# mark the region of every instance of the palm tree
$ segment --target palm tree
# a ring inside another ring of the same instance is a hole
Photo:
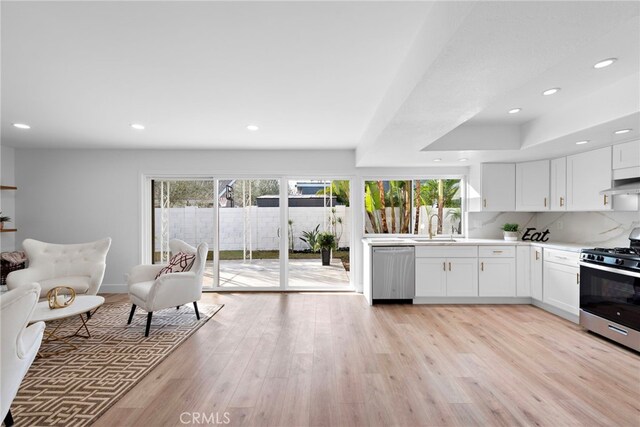
[[[442,234],[443,222],[443,211],[445,207],[460,207],[460,197],[459,193],[460,185],[460,180],[456,179],[433,179],[424,181],[423,182],[420,189],[420,193],[422,200],[422,204],[429,206],[436,206],[438,210],[438,225],[437,232]]]

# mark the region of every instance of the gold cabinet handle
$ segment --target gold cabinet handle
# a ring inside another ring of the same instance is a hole
[[[443,271],[446,271],[446,262],[443,262]]]
[[[481,271],[484,271],[484,262],[481,262]]]
[[[576,273],[577,279],[577,284],[580,284],[580,274],[578,273]]]
[[[503,251],[501,250],[493,250],[493,253],[496,254],[503,253]]]
[[[452,266],[450,261],[449,263],[449,271],[453,270],[452,269]]]
[[[539,252],[537,251],[535,251],[535,260],[539,260]]]
[[[485,197],[483,200],[483,207],[486,208],[487,206],[487,200]]]
[[[544,201],[544,207],[547,207],[547,199],[545,196]]]
[[[608,196],[605,194],[603,197],[603,200],[605,207],[608,203]]]
[[[562,197],[560,197],[560,207],[563,207],[564,205],[564,198]]]

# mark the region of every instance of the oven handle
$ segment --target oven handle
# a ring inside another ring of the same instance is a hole
[[[621,269],[598,265],[588,263],[584,262],[579,262],[580,266],[591,268],[604,271],[633,277],[640,278],[640,273],[637,273]]]

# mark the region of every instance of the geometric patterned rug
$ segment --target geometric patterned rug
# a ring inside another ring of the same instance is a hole
[[[144,337],[147,314],[144,310],[138,309],[131,324],[127,325],[131,304],[124,303],[104,303],[87,323],[91,334],[90,338],[71,337],[71,342],[78,345],[78,349],[43,358],[36,358],[22,382],[19,392],[11,405],[11,410],[16,426],[86,426],[91,424],[176,348],[220,310],[224,305],[199,305],[201,319],[197,321],[192,304],[181,306],[179,310],[169,309],[154,312],[149,337]],[[66,321],[56,334],[62,336],[72,334],[81,324],[80,318],[76,317]],[[40,351],[53,352],[67,348],[62,344],[52,342],[41,346]]]

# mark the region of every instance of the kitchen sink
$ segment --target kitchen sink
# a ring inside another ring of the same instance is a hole
[[[431,239],[427,238],[412,238],[411,241],[418,243],[450,243],[458,241],[457,239],[449,238],[435,238]]]

